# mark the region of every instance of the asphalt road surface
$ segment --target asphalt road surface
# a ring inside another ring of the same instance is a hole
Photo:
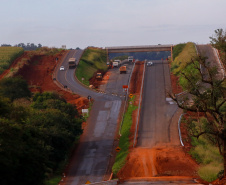
[[[171,91],[170,75],[169,68],[167,63],[162,61],[153,61],[154,65],[150,66],[146,66],[146,68],[144,80],[143,95],[141,108],[139,128],[138,135],[137,147],[146,147],[150,148],[161,145],[166,145],[170,143],[174,140],[178,141],[177,143],[179,144],[179,139],[178,134],[172,135],[170,133],[171,128],[172,124],[172,118],[175,113],[177,109],[177,105],[170,99],[166,99],[167,91]]]
[[[90,115],[87,121],[87,126],[84,133],[81,137],[79,145],[74,153],[72,162],[70,164],[69,169],[66,174],[64,184],[71,185],[79,185],[84,184],[88,181],[92,183],[102,181],[107,169],[112,150],[115,132],[116,132],[118,118],[122,102],[124,98],[123,94],[122,85],[127,85],[129,81],[130,74],[132,67],[132,65],[127,66],[130,70],[127,75],[121,74],[122,75],[114,74],[118,72],[118,69],[113,69],[112,76],[109,80],[111,81],[111,78],[116,78],[118,79],[113,79],[110,86],[106,85],[105,90],[108,94],[99,93],[84,86],[74,78],[75,69],[68,69],[68,65],[67,63],[69,58],[75,57],[78,61],[82,54],[82,50],[71,50],[61,63],[67,69],[64,71],[59,71],[59,65],[57,69],[56,80],[63,86],[65,86],[73,92],[82,96],[86,97],[89,95],[95,100],[91,110]],[[112,96],[111,90],[113,86],[116,94]]]
[[[218,79],[222,79],[223,78],[225,74],[224,75],[224,70],[218,59],[218,57],[216,51],[214,51],[214,48],[210,45],[197,45],[197,47],[198,53],[204,56],[208,57],[206,61],[208,64],[209,62],[209,66],[214,67],[215,65],[218,71],[217,77]]]
[[[112,73],[111,74],[109,78],[108,83],[103,85],[100,87],[102,91],[106,92],[108,94],[112,94],[122,98],[124,98],[124,97],[126,93],[123,89],[123,85],[128,85],[130,77],[134,64],[132,64],[128,62],[123,62],[122,65],[126,66],[127,70],[127,73],[125,74],[120,74],[119,67],[116,67],[108,70]]]

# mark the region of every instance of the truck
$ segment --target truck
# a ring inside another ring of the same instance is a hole
[[[120,60],[114,60],[112,64],[113,67],[119,67],[119,66],[121,62]]]
[[[119,68],[120,74],[125,73],[125,75],[127,71],[126,66],[122,66]]]
[[[75,68],[76,66],[76,58],[69,58],[68,65],[69,63],[69,68]]]
[[[102,77],[102,73],[97,73],[96,76],[97,81],[98,80],[102,80],[103,76]]]
[[[129,56],[128,58],[128,62],[133,62],[133,56]]]

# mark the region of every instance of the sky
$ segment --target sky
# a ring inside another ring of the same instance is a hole
[[[175,44],[187,42],[194,42],[198,44],[206,44],[210,42],[209,36],[214,36],[214,30],[221,28],[226,30],[226,0],[37,0],[0,0],[0,44],[9,44],[14,45],[20,43],[32,43],[50,47],[60,47],[65,44],[67,48],[74,48],[78,47],[83,49],[89,46],[103,47],[114,46],[135,46],[146,45],[169,44]]]

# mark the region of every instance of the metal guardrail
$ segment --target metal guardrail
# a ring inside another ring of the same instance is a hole
[[[117,185],[118,179],[114,180],[104,181],[101,182],[89,183],[91,185]],[[83,185],[85,185],[84,183]]]
[[[185,113],[183,115],[182,113],[178,121],[178,129],[180,141],[181,145],[184,146],[182,139],[180,127],[181,121],[182,118]]]
[[[219,63],[221,67],[221,69],[223,72],[223,78],[222,78],[223,80],[226,76],[225,68],[221,60],[220,59],[218,51],[216,48],[213,48],[214,51],[217,57]]]

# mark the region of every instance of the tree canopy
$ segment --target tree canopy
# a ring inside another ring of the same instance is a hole
[[[12,185],[16,184],[27,185],[31,184],[36,185],[43,184],[43,181],[50,175],[59,168],[59,166],[66,158],[74,143],[82,132],[81,125],[82,121],[79,117],[76,107],[68,103],[61,97],[58,94],[49,92],[35,94],[32,99],[26,99],[27,95],[30,95],[30,93],[19,92],[24,96],[18,96],[16,91],[10,91],[10,96],[6,93],[1,93],[0,100],[0,184],[5,185]],[[12,84],[8,86],[20,88],[16,84],[21,83],[21,79],[9,79]],[[4,80],[1,84],[5,84],[0,88],[7,86],[3,86],[7,84]]]
[[[210,137],[214,137],[219,148],[220,153],[224,158],[224,169],[226,166],[226,85],[225,87],[226,79],[219,79],[217,76],[217,72],[216,67],[211,67],[207,64],[206,59],[208,58],[201,56],[197,56],[192,58],[190,62],[186,66],[180,74],[180,82],[185,90],[184,94],[180,95],[171,94],[171,96],[177,103],[179,107],[187,111],[196,112],[200,112],[204,115],[205,119],[203,119],[203,127],[198,129],[194,131],[194,136],[198,137],[204,134],[208,135]],[[203,68],[205,69],[205,73],[203,73]]]
[[[224,63],[226,66],[226,32],[222,29],[218,29],[216,30],[215,31],[215,35],[211,37],[210,37],[212,46],[219,50],[223,56],[222,57]]]
[[[20,77],[11,77],[7,78],[3,78],[0,82],[0,95],[1,95],[8,98],[12,101],[16,99],[27,97],[30,97],[31,95],[31,93],[28,87],[26,80],[25,80]]]

